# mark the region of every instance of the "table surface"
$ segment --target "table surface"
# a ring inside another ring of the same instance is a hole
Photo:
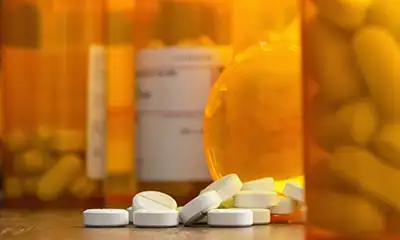
[[[245,228],[212,228],[204,226],[192,227],[184,227],[160,229],[136,228],[132,226],[121,228],[83,228],[81,224],[81,213],[77,211],[42,211],[38,212],[18,211],[3,211],[0,211],[0,239],[5,239],[54,240],[77,240],[81,239],[106,240],[118,240],[133,239],[137,240],[154,239],[160,239],[165,240],[172,239],[177,240],[181,239],[200,240],[230,240],[235,239],[248,240],[252,239],[269,240],[303,240],[304,226],[295,224],[271,224],[267,226],[256,226]]]

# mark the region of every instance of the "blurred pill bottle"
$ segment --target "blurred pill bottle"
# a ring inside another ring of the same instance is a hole
[[[214,179],[218,179],[229,173],[237,173],[243,182],[266,177],[273,177],[276,182],[276,191],[280,193],[288,180],[302,184],[302,164],[301,97],[299,34],[299,8],[296,0],[285,1],[245,0],[235,0],[233,8],[233,45],[235,52],[234,60],[229,64],[213,87],[205,110],[204,129],[204,136],[205,150],[209,168]]]
[[[350,1],[328,0],[303,0],[302,4],[304,105],[306,193],[308,209],[307,239],[400,239],[400,193],[397,183],[400,179],[400,47],[400,2],[387,0],[373,1],[368,0]]]
[[[1,80],[2,114],[4,119],[1,137],[1,157],[3,170],[4,206],[12,208],[76,208],[99,207],[104,205],[102,190],[103,181],[99,176],[103,174],[103,168],[105,156],[105,69],[104,29],[103,25],[104,7],[102,1],[96,0],[2,0],[1,5],[1,35],[2,39],[1,54]]]
[[[211,86],[217,78],[227,62],[231,59],[230,36],[230,0],[148,0],[137,2],[135,10],[135,35],[134,40],[138,49],[136,60],[138,112],[137,141],[137,153],[139,185],[142,190],[149,189],[158,190],[171,194],[181,204],[186,202],[199,193],[211,180],[205,160],[202,136],[202,126],[204,109]]]
[[[136,191],[135,146],[134,142],[135,138],[135,113],[136,109],[135,92],[135,60],[133,40],[133,16],[135,4],[135,0],[106,0],[106,35],[107,89],[107,116],[106,175],[105,186],[106,206],[124,208],[131,205],[133,195]]]

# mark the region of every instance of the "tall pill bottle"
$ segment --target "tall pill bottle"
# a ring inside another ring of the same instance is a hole
[[[377,1],[364,0],[356,1],[322,0],[303,0],[302,4],[304,109],[306,192],[308,210],[307,239],[400,239],[400,193],[397,183],[400,179],[400,160],[399,156],[400,130],[400,47],[399,43],[400,31],[400,2],[383,0]]]
[[[142,190],[147,189],[159,190],[171,194],[180,204],[185,203],[200,192],[211,180],[205,159],[203,148],[202,131],[203,114],[210,88],[230,58],[230,1],[224,0],[147,0],[137,2],[135,10],[134,42],[138,48],[136,60],[138,112],[137,124],[137,159],[139,186]]]
[[[234,59],[224,71],[212,88],[205,111],[204,126],[204,140],[206,156],[211,174],[214,179],[218,179],[229,173],[237,173],[243,182],[271,176],[275,179],[276,192],[282,192],[284,185],[287,181],[294,181],[302,184],[303,176],[301,118],[301,93],[298,6],[296,0],[287,1],[237,0],[234,5],[233,30],[233,46],[235,53]]]
[[[1,5],[1,35],[2,39],[1,54],[1,90],[2,104],[1,108],[3,119],[1,138],[1,157],[3,172],[4,197],[3,201],[4,207],[17,208],[82,208],[103,206],[102,180],[99,176],[105,156],[105,134],[105,77],[104,72],[105,62],[103,34],[104,4],[100,0],[2,0]]]
[[[135,91],[135,60],[133,40],[133,21],[135,1],[131,0],[106,0],[105,32],[106,48],[106,78],[107,82],[106,87],[107,124],[106,131],[106,170],[105,189],[106,203],[107,207],[114,207],[125,208],[130,205],[132,201],[132,197],[136,192],[135,151],[135,114],[136,110]]]

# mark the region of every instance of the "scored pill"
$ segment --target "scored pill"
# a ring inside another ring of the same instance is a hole
[[[253,223],[253,213],[251,210],[247,209],[213,209],[215,210],[211,210],[207,213],[208,221],[208,225],[216,227],[248,227],[252,225]]]
[[[250,209],[253,213],[253,224],[256,225],[261,225],[270,223],[271,219],[271,213],[269,209]]]
[[[279,200],[278,204],[270,209],[271,210],[271,214],[284,215],[289,215],[293,213],[296,209],[296,202],[292,199],[283,196],[279,196]]]
[[[223,202],[234,196],[235,194],[239,192],[243,185],[240,179],[237,174],[229,174],[216,181],[213,182],[200,192],[200,194],[213,190],[217,192],[220,197],[221,201]]]
[[[132,207],[134,211],[141,209],[152,210],[174,210],[177,208],[177,204],[175,200],[170,196],[164,193],[156,191],[144,191],[137,194],[133,197],[132,203]]]
[[[258,191],[240,191],[234,198],[234,206],[238,208],[270,208],[277,205],[278,201],[278,196],[276,192]]]
[[[274,179],[270,177],[266,177],[268,178],[257,179],[257,180],[250,181],[243,183],[242,189],[240,190],[244,191],[246,190],[261,191],[271,191],[271,192],[275,190]]]
[[[304,203],[304,190],[299,184],[288,182],[285,186],[283,192],[284,195],[294,200]]]
[[[198,196],[183,206],[180,213],[180,217],[182,221],[186,226],[191,225],[198,222],[206,215],[209,210],[215,209],[222,203],[221,199],[216,191],[208,191]]]
[[[89,227],[121,227],[125,226],[129,224],[129,215],[128,211],[121,209],[88,209],[83,212],[83,222],[84,226]]]
[[[155,227],[159,228],[166,227],[176,227],[179,223],[179,215],[178,211],[174,210],[153,210],[139,209],[133,213],[133,220],[134,218],[133,224],[137,227]]]

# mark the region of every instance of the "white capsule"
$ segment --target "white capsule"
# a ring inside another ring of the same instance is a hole
[[[220,205],[222,201],[219,195],[216,191],[208,191],[198,196],[183,206],[180,213],[180,217],[185,225],[190,225],[196,223],[202,219],[207,213],[209,211],[213,209],[215,209]]]
[[[271,214],[284,215],[289,215],[293,213],[295,211],[296,207],[296,202],[292,199],[283,196],[279,196],[279,200],[277,205],[271,208]]]
[[[128,211],[129,215],[129,223],[133,223],[133,212],[134,212],[132,207],[130,207],[126,209]]]
[[[270,223],[271,219],[271,213],[269,209],[250,209],[253,213],[253,224],[256,225],[262,225]]]
[[[138,210],[133,212],[133,220],[134,218],[133,224],[138,227],[155,227],[159,228],[166,227],[174,227],[178,225],[179,223],[179,215],[178,211],[174,210],[152,210],[140,209]]]
[[[177,208],[177,204],[175,200],[170,196],[164,193],[155,191],[146,191],[136,194],[133,198],[132,203],[132,207],[134,211],[141,209],[152,210],[174,210]]]
[[[278,197],[276,192],[258,191],[240,191],[234,198],[234,206],[238,208],[270,208],[277,205],[278,201]]]
[[[218,180],[212,183],[200,192],[200,194],[202,194],[206,192],[214,190],[218,193],[222,201],[228,200],[228,199],[232,197],[241,190],[243,184],[237,174],[229,174]]]
[[[125,226],[129,224],[129,215],[128,211],[121,209],[88,209],[83,212],[83,222],[84,226],[91,227],[120,227]]]
[[[208,221],[208,225],[216,227],[248,227],[252,225],[253,223],[253,213],[251,210],[247,209],[213,209],[215,210],[211,210],[207,213]]]
[[[243,183],[242,189],[241,189],[242,191],[246,190],[261,191],[271,191],[271,192],[275,190],[274,181],[274,179],[270,177],[266,177],[268,178],[264,178],[247,182]]]
[[[288,182],[285,186],[283,190],[283,194],[288,197],[297,201],[304,203],[304,190],[299,184]]]

